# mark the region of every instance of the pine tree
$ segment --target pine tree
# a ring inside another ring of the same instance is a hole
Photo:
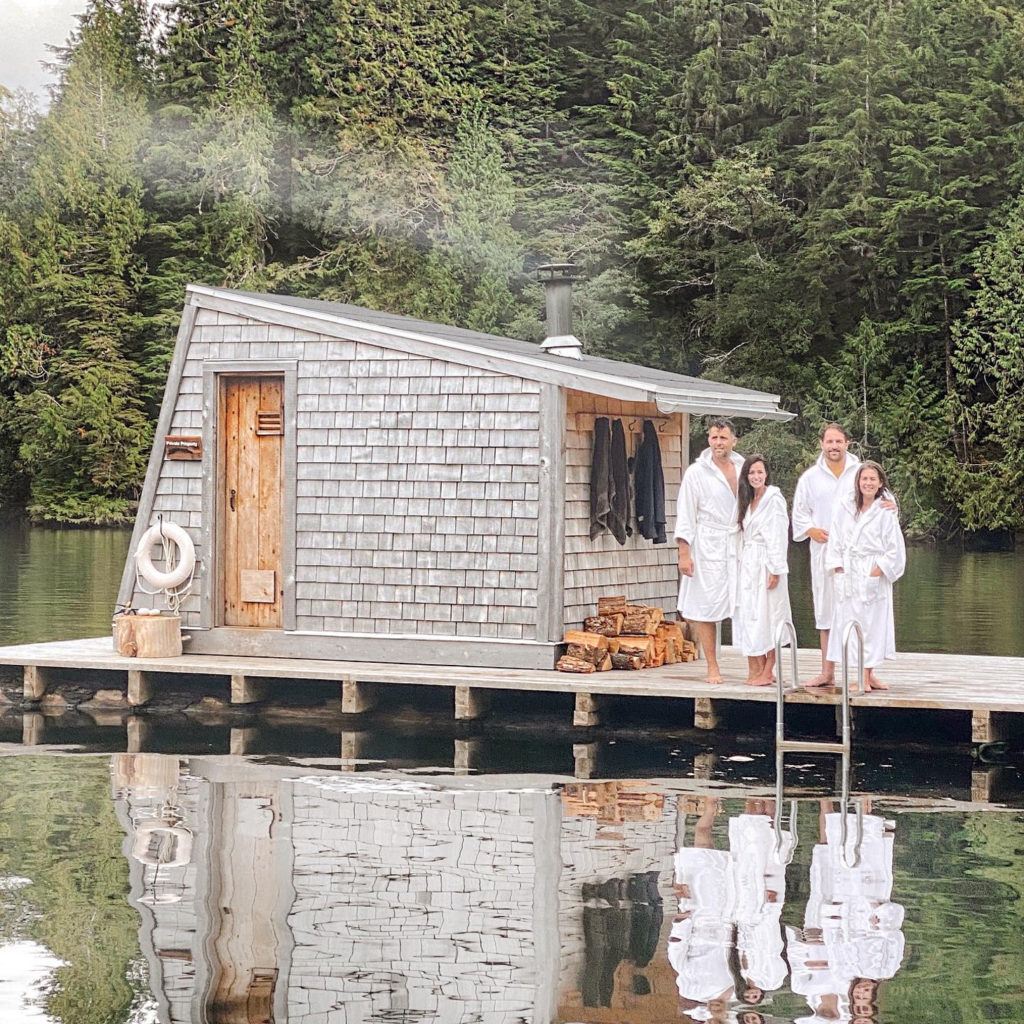
[[[5,307],[5,342],[1,358],[13,391],[6,408],[21,438],[19,457],[31,476],[31,514],[63,522],[127,519],[129,498],[142,479],[152,433],[138,390],[135,369],[141,324],[137,293],[145,270],[134,251],[147,226],[138,161],[146,129],[145,38],[146,12],[137,0],[91,0],[71,48],[62,54],[58,99],[40,126],[28,175],[27,215],[20,228],[17,305]]]
[[[973,259],[975,281],[970,304],[952,330],[954,342],[952,362],[956,385],[950,401],[951,414],[963,444],[957,465],[952,466],[953,494],[961,520],[967,531],[1024,530],[1024,320],[1024,197],[1019,197],[1009,210],[1003,227],[991,242],[979,248]]]

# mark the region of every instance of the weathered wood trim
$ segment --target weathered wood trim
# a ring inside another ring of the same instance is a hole
[[[780,396],[729,386],[719,391],[713,383],[696,378],[676,386],[652,380],[635,381],[571,361],[563,368],[539,357],[486,350],[455,338],[435,337],[417,331],[369,323],[340,314],[293,307],[274,301],[274,295],[251,297],[194,286],[188,290],[190,300],[212,310],[336,338],[349,339],[447,361],[520,378],[629,401],[658,401],[669,413],[687,409],[707,415],[731,415],[786,420],[793,416],[776,408]]]
[[[45,732],[45,716],[39,712],[29,712],[22,715],[22,744],[26,746],[35,746],[40,745],[44,742]]]
[[[537,550],[538,566],[537,612],[536,639],[541,642],[559,643],[565,633],[565,529],[566,507],[566,392],[561,388],[545,385],[540,396],[539,498]]]
[[[198,306],[190,302],[186,304],[179,327],[154,436],[154,441],[140,498],[128,554],[117,597],[117,604],[125,607],[133,598],[136,582],[134,555],[143,534],[148,528],[164,459],[163,437],[170,432],[193,329],[198,311]]]
[[[532,795],[534,884],[533,897],[534,975],[534,1021],[554,1021],[558,1016],[561,958],[559,914],[561,905],[559,890],[563,869],[561,842],[563,819],[562,801],[558,793],[544,792]]]
[[[188,654],[325,659],[343,661],[364,661],[394,664],[442,665],[528,669],[553,669],[557,654],[557,645],[546,643],[488,640],[475,641],[462,638],[404,636],[398,642],[395,637],[235,629],[223,627],[207,631],[193,631]],[[344,666],[339,665],[339,679],[347,674]]]
[[[298,365],[296,360],[269,360],[206,360],[203,364],[203,404],[204,444],[202,470],[203,482],[201,544],[206,556],[205,572],[200,597],[200,629],[211,629],[221,623],[223,600],[223,543],[218,524],[223,521],[222,496],[220,492],[219,437],[220,379],[226,376],[283,375],[285,411],[283,447],[283,497],[281,569],[283,590],[282,624],[284,629],[294,629],[296,624],[295,577],[296,554],[296,490],[297,468],[296,419],[298,385]]]

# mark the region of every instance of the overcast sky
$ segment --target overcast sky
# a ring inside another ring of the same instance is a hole
[[[46,48],[47,44],[63,45],[76,24],[75,16],[84,10],[88,0],[0,0],[0,83],[12,91],[23,87],[37,94],[41,105],[47,105],[46,86],[52,83],[52,76],[41,67],[41,62],[50,60],[52,56]]]

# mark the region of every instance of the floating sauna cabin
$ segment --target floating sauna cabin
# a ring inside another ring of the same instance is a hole
[[[543,346],[341,304],[196,286],[189,287],[132,542],[133,554],[149,526],[172,522],[188,531],[198,562],[180,603],[190,653],[551,669],[566,628],[578,628],[603,594],[627,594],[631,602],[675,607],[678,555],[671,537],[676,492],[688,458],[689,415],[787,419],[774,395],[582,354],[566,318],[567,281],[555,266],[549,296],[550,336]],[[664,475],[669,542],[655,545],[634,530],[622,545],[607,531],[591,539],[590,486],[595,419],[619,420],[630,457],[634,454],[647,419],[655,425]],[[147,595],[129,555],[119,594],[120,605],[164,607],[164,594]]]

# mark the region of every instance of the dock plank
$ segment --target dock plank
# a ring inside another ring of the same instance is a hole
[[[128,658],[114,653],[110,637],[0,647],[0,665],[49,669],[86,669],[116,672],[154,672],[185,675],[289,679],[504,689],[528,692],[586,693],[600,696],[699,698],[761,702],[775,700],[775,687],[746,687],[746,661],[734,648],[724,648],[720,659],[725,683],[713,686],[704,681],[705,662],[699,661],[634,672],[605,672],[581,676],[553,671],[414,665],[304,659],[188,655],[162,659]],[[851,695],[854,707],[887,707],[1024,713],[1024,658],[903,652],[878,671],[892,689]],[[839,690],[797,690],[787,693],[787,703],[838,704]],[[800,678],[814,676],[821,663],[817,649],[799,650]],[[788,656],[783,669],[789,670]]]

